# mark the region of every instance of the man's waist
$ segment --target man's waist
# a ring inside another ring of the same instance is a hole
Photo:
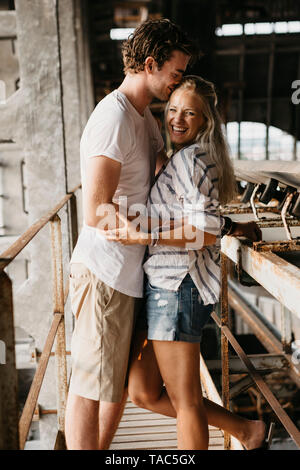
[[[108,241],[105,237],[98,232],[97,229],[86,225],[83,225],[74,251],[83,251],[85,255],[88,253],[94,256],[101,256],[102,252],[106,257],[110,257],[115,260],[118,253],[121,257],[121,261],[122,259],[129,256],[131,260],[133,256],[139,258],[144,256],[145,247],[141,245],[133,245],[127,246],[120,244],[122,243]]]

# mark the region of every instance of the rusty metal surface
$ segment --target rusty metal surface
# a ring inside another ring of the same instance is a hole
[[[266,373],[279,371],[286,370],[289,364],[288,361],[283,354],[265,353],[263,354],[248,354],[248,356],[255,368],[260,372]],[[229,355],[229,367],[230,375],[235,374],[239,375],[247,373],[247,369],[237,356]],[[220,360],[216,359],[206,359],[206,364],[210,372],[220,372],[222,369],[222,365]]]
[[[281,214],[282,220],[278,219],[275,215],[280,213],[272,208],[268,210],[274,212],[274,217],[261,219],[257,223],[261,228],[284,227],[286,240],[265,241],[253,243],[231,237],[224,237],[222,241],[222,252],[230,258],[238,267],[240,272],[245,271],[276,298],[282,305],[282,343],[277,339],[265,325],[235,293],[230,288],[228,295],[230,304],[243,318],[252,329],[258,338],[268,350],[280,355],[285,364],[286,371],[299,387],[300,383],[300,370],[292,363],[290,351],[291,335],[291,324],[290,311],[300,318],[300,271],[298,267],[290,263],[275,254],[277,252],[281,254],[295,252],[295,257],[300,248],[300,239],[292,239],[290,226],[299,226],[299,220],[286,214],[293,195],[292,193],[284,206]],[[279,402],[264,381],[253,364],[235,339],[227,325],[220,321],[214,313],[213,317],[247,369],[249,374],[247,378],[242,379],[236,388],[237,393],[242,389],[250,387],[252,380],[300,449],[300,432],[283,409]],[[248,208],[228,207],[226,212],[230,215],[239,214],[250,212]],[[256,208],[257,212],[263,212],[264,208]],[[252,182],[261,182],[254,178]]]
[[[0,447],[9,448],[24,448],[30,427],[36,408],[37,402],[54,341],[57,333],[56,353],[57,363],[58,401],[59,415],[58,413],[59,432],[63,432],[64,426],[64,416],[67,391],[67,378],[64,315],[64,306],[68,293],[68,283],[65,292],[63,285],[61,224],[57,212],[72,198],[73,194],[82,185],[78,185],[71,193],[66,195],[52,210],[29,228],[9,249],[2,253],[0,261],[0,289],[2,308],[0,319],[0,332],[5,331],[5,336],[10,335],[13,340],[6,342],[9,346],[8,363],[10,374],[2,373],[0,377],[1,382],[1,403],[6,409],[5,418],[6,426],[2,425],[2,416],[0,408]],[[13,380],[13,376],[16,375],[14,353],[14,338],[12,298],[11,298],[8,318],[6,318],[6,307],[9,302],[9,294],[11,297],[11,285],[8,289],[6,274],[2,271],[26,246],[50,220],[52,231],[52,247],[54,279],[53,300],[54,317],[29,393],[18,425],[16,389],[17,379]],[[73,202],[73,213],[77,214],[74,208],[76,198]],[[75,227],[73,222],[73,234],[76,234]],[[1,327],[4,321],[5,327]],[[57,442],[63,442],[59,438]],[[14,401],[13,406],[10,405]]]
[[[16,367],[15,350],[14,325],[12,290],[12,282],[4,271],[0,275],[0,303],[1,307],[0,324],[0,340],[4,342],[5,350],[5,363],[0,365],[0,450],[16,450],[19,448],[18,427],[18,379]]]
[[[270,252],[268,251],[277,252],[296,251],[300,251],[300,240],[291,240],[289,241],[280,241],[264,242],[266,241],[253,242],[253,250],[263,252]]]
[[[63,278],[62,247],[61,221],[58,215],[55,215],[51,221],[52,262],[53,276],[53,310],[54,314],[60,313],[62,317],[57,329],[55,354],[56,370],[57,400],[57,411],[58,431],[63,434],[64,432],[65,416],[65,412],[67,397],[67,373],[66,350],[65,334],[64,315],[64,299],[65,301]]]
[[[282,354],[282,346],[280,342],[272,333],[262,321],[254,314],[246,303],[229,287],[228,293],[229,301],[230,306],[237,312],[250,327],[260,341],[269,352],[277,354]]]
[[[247,214],[252,214],[253,212],[251,207],[247,206],[246,207],[241,204],[236,206],[232,206],[228,205],[223,207],[221,211],[222,215]],[[280,214],[280,212],[274,207],[268,206],[262,207],[258,205],[256,208],[257,213],[270,212],[276,214]]]
[[[246,392],[248,389],[254,385],[254,382],[252,378],[247,374],[248,375],[240,379],[236,382],[230,387],[230,399],[232,400],[237,397],[242,393]]]
[[[200,355],[200,369],[201,383],[205,390],[208,399],[221,406],[223,406],[223,403],[215,385],[212,379],[208,368],[201,354]],[[235,438],[231,436],[231,445],[230,450],[244,450],[244,448],[240,442]]]
[[[0,255],[0,271],[10,264],[15,258],[25,247],[37,234],[55,215],[71,198],[73,193],[79,189],[82,185],[78,185],[68,194],[51,210],[44,216],[42,217],[20,236],[16,242],[12,244],[9,248]]]
[[[281,340],[283,351],[288,354],[292,353],[291,352],[292,334],[292,323],[291,312],[282,305],[281,306]]]
[[[59,313],[64,314],[64,290],[63,279],[62,256],[62,243],[61,226],[61,222],[59,216],[55,215],[50,222],[51,226],[51,244],[53,279],[53,313]]]
[[[275,297],[278,301],[284,305],[300,319],[300,272],[299,268],[286,261],[272,252],[257,252],[241,240],[233,237],[225,236],[222,240],[222,251],[236,264],[240,261],[243,269]],[[238,258],[239,248],[240,250],[240,260]]]
[[[214,312],[212,317],[216,323],[221,329],[235,350],[239,357],[243,362],[247,369],[251,377],[258,387],[261,392],[276,414],[285,428],[298,446],[300,449],[300,433],[294,424],[287,415],[278,401],[274,396],[264,381],[238,343],[227,326],[222,326],[220,320]]]
[[[229,361],[228,356],[229,352],[228,345],[228,341],[225,335],[221,333],[221,348],[222,370],[222,401],[225,408],[229,410],[230,408],[229,381]],[[221,252],[221,318],[221,322],[222,326],[228,325],[228,261],[226,256]],[[231,443],[231,437],[228,433],[224,432],[224,449],[230,449]]]
[[[268,228],[275,227],[273,228],[279,227],[283,227],[283,221],[278,217],[276,218],[260,218],[258,222],[256,223],[262,228]],[[286,217],[286,221],[287,221],[290,227],[296,227],[300,226],[300,220],[293,217]]]
[[[41,388],[48,363],[51,351],[55,338],[58,327],[63,317],[63,314],[56,313],[54,315],[52,324],[46,340],[44,348],[31,386],[19,423],[19,428],[20,450],[24,449],[25,444],[36,406],[39,394]]]
[[[222,326],[221,321],[215,313],[212,313],[212,317],[216,323],[221,329],[222,332],[226,337],[234,349],[238,356],[244,364],[250,376],[268,403],[276,414],[280,421],[300,449],[300,432],[283,409],[281,405],[273,394],[256,369],[235,338],[232,333],[226,325]]]
[[[265,398],[275,413],[282,424],[294,441],[300,450],[300,432],[284,410],[277,399],[264,381],[251,362],[227,326],[222,326],[221,328],[223,333],[225,334],[231,345],[240,358],[247,368],[249,373],[259,390]]]
[[[265,324],[256,316],[248,305],[229,287],[228,297],[229,295],[229,304],[244,320],[259,340],[270,353],[274,353],[282,356],[287,361],[288,367],[287,373],[300,389],[300,369],[293,364],[291,354],[287,354],[283,349],[282,344],[273,334]]]

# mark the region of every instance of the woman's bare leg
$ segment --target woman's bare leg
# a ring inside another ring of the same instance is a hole
[[[176,418],[176,412],[163,385],[163,382],[153,349],[152,341],[146,341],[147,331],[139,331],[135,337],[131,360],[129,379],[129,394],[132,401],[139,407],[145,408],[157,413]],[[222,429],[238,439],[248,450],[260,446],[266,434],[266,427],[263,421],[245,419],[227,410],[223,407],[205,398],[203,400],[209,424]]]
[[[176,413],[171,404],[168,396],[163,385],[163,381],[160,372],[153,349],[152,341],[147,341],[147,331],[138,331],[135,335],[133,342],[130,364],[128,386],[128,393],[133,403],[142,408],[148,409],[160,414],[176,417]]]
[[[160,371],[163,379],[171,402],[176,412],[177,422],[177,440],[179,449],[196,450],[207,450],[209,437],[207,417],[203,400],[200,379],[200,350],[199,343],[194,343],[166,341],[153,341],[153,347]]]

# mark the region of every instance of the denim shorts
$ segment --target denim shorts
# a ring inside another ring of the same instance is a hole
[[[193,343],[200,342],[203,328],[209,319],[214,307],[214,304],[204,305],[197,288],[189,274],[188,274],[182,282],[177,291],[173,291],[154,286],[147,282],[145,292],[145,306],[148,329],[148,339],[152,340],[175,341],[183,341]]]

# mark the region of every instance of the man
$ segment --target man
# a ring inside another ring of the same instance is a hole
[[[96,228],[104,215],[97,213],[97,209],[105,204],[112,205],[117,209],[120,198],[127,197],[128,208],[134,204],[146,204],[156,162],[160,165],[164,158],[163,143],[157,124],[148,107],[154,97],[166,102],[175,87],[179,83],[193,53],[193,46],[184,33],[167,19],[148,21],[139,26],[123,47],[123,55],[125,78],[120,87],[107,96],[97,105],[88,122],[81,140],[81,168],[84,224],[71,260],[70,291],[72,310],[76,319],[72,342],[72,371],[66,413],[66,439],[68,449],[108,449],[122,414],[126,397],[124,389],[134,317],[134,299],[143,296],[143,276],[142,263],[144,255],[144,246],[127,246],[109,242],[99,234]]]

